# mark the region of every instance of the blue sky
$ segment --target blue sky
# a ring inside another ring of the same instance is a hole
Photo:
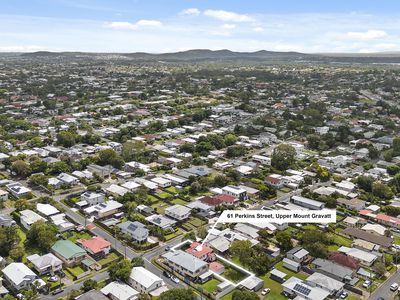
[[[229,49],[239,51],[255,51],[263,49],[278,51],[325,52],[365,52],[400,51],[400,1],[338,0],[332,1],[296,0],[265,1],[245,0],[163,0],[13,0],[2,2],[0,13],[0,51],[35,51],[39,50],[62,51],[119,52],[168,52],[199,48],[218,49]]]

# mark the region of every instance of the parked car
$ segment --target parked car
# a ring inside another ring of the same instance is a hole
[[[261,295],[265,295],[269,293],[270,292],[270,288],[266,288],[262,290]]]
[[[55,295],[56,295],[64,291],[64,289],[63,288],[60,288],[56,289],[50,294]]]
[[[164,271],[163,270],[163,275],[168,278],[171,278],[172,274],[168,273],[170,272]]]
[[[178,284],[180,281],[178,278],[172,275],[171,275],[170,279],[174,282]]]
[[[165,246],[165,251],[170,251],[171,249],[170,245],[169,247],[168,245],[166,248]]]
[[[365,288],[369,288],[371,286],[372,282],[369,280],[365,280],[365,282],[361,285]]]
[[[390,287],[390,291],[394,291],[398,290],[399,286],[397,283],[393,283]]]
[[[59,280],[59,277],[55,275],[54,276],[50,276],[48,279],[49,282],[55,282]]]
[[[341,299],[343,299],[347,298],[348,294],[347,292],[343,292],[340,296]]]

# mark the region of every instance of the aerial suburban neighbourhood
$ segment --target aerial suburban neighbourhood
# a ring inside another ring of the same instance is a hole
[[[3,1],[0,16],[0,242],[0,300],[305,300],[399,300],[400,295],[400,54],[398,13],[400,4],[384,0],[385,4],[370,6],[372,1],[339,1],[345,8],[334,7],[334,1],[197,1],[197,8],[185,6],[196,1],[17,0]],[[388,12],[389,2],[398,8]],[[290,214],[297,220],[279,218]],[[225,5],[230,11],[216,9]]]

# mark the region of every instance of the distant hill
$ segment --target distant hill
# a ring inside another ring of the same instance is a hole
[[[29,53],[22,53],[20,56],[33,59],[38,58],[83,59],[98,59],[100,58],[129,60],[141,62],[155,62],[159,61],[168,62],[231,62],[240,61],[244,62],[249,61],[270,63],[279,62],[294,63],[299,62],[334,63],[400,63],[400,53],[393,52],[383,53],[360,54],[354,53],[328,53],[308,54],[296,52],[279,52],[262,50],[254,52],[237,52],[224,49],[222,50],[194,49],[186,51],[170,53],[164,53],[158,54],[141,52],[129,53],[99,53],[77,52],[57,52],[41,51]]]

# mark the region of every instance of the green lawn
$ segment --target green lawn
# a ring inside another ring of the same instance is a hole
[[[169,205],[165,203],[161,202],[158,202],[151,205],[151,207],[156,210],[156,211],[158,214],[162,214],[163,215],[165,211],[165,210]]]
[[[270,274],[271,273],[268,273],[260,278],[264,280],[264,287],[266,288],[270,288],[270,293],[268,293],[264,299],[273,300],[287,300],[285,299],[287,298],[282,295],[281,294],[283,290],[283,289],[280,283],[274,280],[269,278]]]
[[[187,202],[183,200],[178,198],[179,199],[173,199],[175,200],[171,201],[172,204],[176,204],[185,205],[189,202]]]
[[[225,268],[225,270],[223,274],[221,275],[225,278],[231,281],[236,283],[239,282],[248,276],[248,275],[230,266],[231,265],[224,264]]]
[[[170,193],[174,195],[178,193],[178,190],[174,187],[172,186],[165,189],[165,190]]]
[[[147,199],[146,199],[147,201],[145,202],[153,203],[158,201],[158,199],[152,195],[147,195]]]
[[[285,268],[283,265],[283,261],[278,262],[280,263],[275,264],[275,268],[287,274],[291,277],[294,276],[303,280],[305,280],[309,275],[305,273],[300,271],[301,272],[296,273],[290,270]]]
[[[111,253],[104,258],[98,261],[98,262],[102,267],[110,264],[114,261],[118,260],[119,258],[117,254],[113,252]]]
[[[330,236],[332,239],[333,243],[339,246],[342,246],[351,247],[352,242],[353,241],[349,239],[335,234],[330,234]]]
[[[76,277],[80,275],[86,271],[82,268],[83,267],[77,266],[72,268],[67,268],[67,269],[72,275]]]
[[[302,226],[302,229],[305,230],[316,230],[317,228],[318,227],[312,224],[306,224]]]
[[[172,196],[170,195],[172,194],[170,194],[166,192],[162,192],[160,193],[155,195],[159,198],[161,199],[165,199]]]
[[[175,232],[164,236],[164,237],[166,240],[167,241],[168,241],[182,234],[182,231],[178,228]]]
[[[216,289],[217,291],[217,286],[222,282],[214,278],[210,280],[203,284],[202,284],[197,285],[202,288],[204,290],[210,293],[213,293]]]
[[[393,238],[394,243],[400,245],[400,236],[394,235],[394,240]]]
[[[92,238],[92,234],[91,236],[88,232],[81,232],[69,231],[64,233],[63,232],[63,237],[73,242],[74,243],[79,239],[85,239],[87,240]]]

